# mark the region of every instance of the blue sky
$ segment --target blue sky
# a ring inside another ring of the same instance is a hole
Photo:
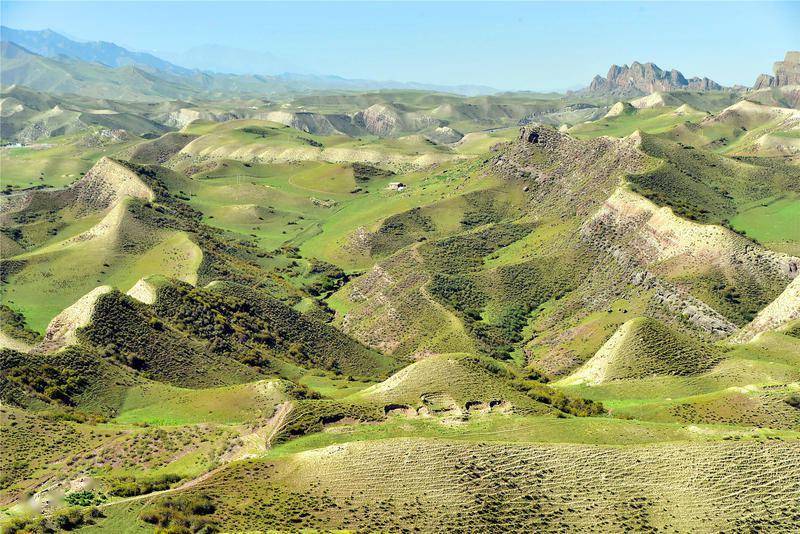
[[[475,2],[409,3],[266,3],[166,2],[42,3],[2,1],[2,24],[21,29],[52,29],[81,40],[106,40],[131,48],[169,56],[199,45],[216,44],[274,54],[300,71],[342,75],[348,77],[447,84],[474,83],[505,89],[551,90],[585,86],[594,74],[605,74],[609,65],[651,60],[663,68],[677,68],[687,76],[704,75],[724,84],[751,84],[760,72],[771,72],[771,65],[789,49],[800,49],[800,3],[645,3],[631,2],[609,3],[479,3]]]

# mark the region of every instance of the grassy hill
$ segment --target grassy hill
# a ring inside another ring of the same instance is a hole
[[[366,530],[601,531],[792,530],[798,525],[794,466],[800,434],[799,238],[791,232],[797,191],[796,162],[766,141],[791,134],[786,112],[755,103],[736,104],[733,92],[669,92],[622,103],[568,96],[517,94],[471,97],[406,90],[294,96],[277,103],[260,98],[125,103],[97,98],[56,96],[15,88],[3,94],[2,111],[16,118],[3,139],[17,139],[30,123],[46,126],[23,147],[4,147],[2,177],[11,185],[0,198],[0,292],[0,522],[12,531],[58,530],[66,525],[81,532]],[[126,130],[113,140],[103,131]]]

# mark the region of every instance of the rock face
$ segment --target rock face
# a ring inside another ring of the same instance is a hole
[[[788,51],[783,61],[774,62],[773,69],[774,76],[763,74],[759,75],[753,87],[754,90],[793,85],[800,85],[800,51]]]
[[[403,132],[412,132],[431,127],[443,126],[440,121],[432,117],[414,112],[409,112],[390,104],[375,104],[353,115],[353,123],[371,134],[381,137],[391,137]]]
[[[656,91],[667,91],[679,89],[695,90],[700,91],[721,90],[722,86],[705,77],[701,78],[697,77],[686,79],[680,71],[673,69],[666,72],[651,62],[645,63],[633,62],[630,66],[626,65],[621,66],[615,65],[611,66],[605,78],[598,75],[594,77],[589,87],[584,91],[599,94],[649,94]]]

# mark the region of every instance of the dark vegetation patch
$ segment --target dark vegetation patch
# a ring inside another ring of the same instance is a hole
[[[325,298],[343,286],[349,280],[349,276],[339,267],[328,262],[314,258],[309,260],[311,264],[309,271],[309,275],[312,281],[305,286],[307,291],[313,296]]]
[[[72,531],[88,525],[93,525],[99,519],[104,517],[101,511],[96,508],[71,507],[54,512],[52,515],[29,518],[12,518],[5,526],[4,532],[11,534],[49,534],[64,531]]]
[[[0,400],[13,406],[26,407],[33,405],[53,405],[57,407],[75,407],[90,399],[101,405],[105,404],[96,396],[105,397],[113,404],[114,388],[109,388],[111,379],[125,380],[103,363],[101,354],[89,349],[73,346],[58,352],[47,354],[26,354],[7,349],[0,350]]]
[[[570,397],[530,376],[523,377],[513,373],[505,366],[493,358],[476,355],[472,355],[459,359],[462,364],[475,366],[501,380],[505,382],[518,391],[526,395],[535,401],[552,407],[564,413],[581,417],[601,415],[605,412],[602,403],[577,397]]]
[[[126,476],[115,478],[107,479],[103,482],[107,489],[109,495],[120,497],[129,497],[147,494],[157,491],[162,491],[171,488],[173,484],[181,480],[181,476],[171,473],[142,477]]]
[[[481,267],[485,256],[505,247],[529,234],[534,228],[534,224],[510,224],[506,223],[492,226],[480,231],[446,238],[422,245],[420,251],[429,267],[435,271],[448,274],[458,274],[476,270]]]
[[[19,272],[24,268],[26,262],[19,260],[0,259],[0,283],[4,284],[8,282],[10,277]]]
[[[732,279],[721,273],[713,273],[707,275],[685,279],[677,279],[681,283],[692,288],[692,293],[708,304],[738,326],[743,326],[754,319],[758,312],[778,296],[783,288],[779,285],[766,284],[745,276],[739,276]]]
[[[601,402],[575,397],[570,397],[555,389],[537,381],[517,379],[511,382],[514,387],[523,392],[534,400],[553,407],[564,413],[580,417],[585,417],[598,416],[604,414],[605,410]]]
[[[173,533],[202,533],[207,534],[218,532],[217,525],[213,518],[216,507],[213,502],[206,494],[188,494],[164,499],[150,505],[141,511],[139,518],[146,523],[157,526],[156,532]]]
[[[475,320],[481,320],[481,311],[489,299],[488,295],[480,289],[478,285],[471,276],[458,274],[446,274],[437,272],[433,274],[428,289],[430,293],[457,311]]]
[[[368,182],[373,179],[387,178],[396,175],[393,171],[383,169],[367,164],[355,162],[352,166],[354,177],[357,184],[363,184]]]
[[[508,218],[512,213],[512,209],[507,202],[497,198],[497,195],[490,192],[481,191],[467,194],[462,197],[467,205],[462,217],[461,224],[463,228],[468,230],[483,225],[493,223],[499,223]]]
[[[304,137],[298,137],[298,140],[302,141],[306,144],[313,147],[318,148],[322,148],[324,147],[323,143],[320,142],[310,138]]]
[[[327,400],[315,400],[311,399],[297,401],[285,424],[279,434],[275,436],[275,443],[281,443],[305,435],[321,431],[325,425],[347,420],[366,422],[384,420],[385,414],[383,409],[380,405],[346,403]]]
[[[279,301],[247,287],[229,284],[219,290],[202,290],[180,282],[160,288],[154,309],[160,318],[176,325],[179,329],[208,341],[213,350],[239,358],[246,363],[263,365],[271,354],[307,367],[313,367],[360,376],[381,376],[394,366],[393,361],[371,350],[329,325],[305,316]]]
[[[141,373],[146,377],[184,387],[207,387],[240,383],[259,378],[257,372],[236,361],[223,351],[186,336],[180,330],[156,317],[148,307],[117,291],[113,291],[98,299],[92,321],[88,326],[80,330],[79,339],[101,349],[107,358]]]
[[[784,333],[789,336],[797,338],[800,338],[800,319],[790,324],[788,328],[782,333]]]
[[[91,491],[85,490],[77,491],[66,493],[63,500],[70,506],[79,506],[84,507],[96,505],[101,503],[106,499],[102,496],[98,495]]]
[[[384,220],[379,228],[372,237],[370,243],[370,251],[372,255],[387,255],[424,238],[437,229],[431,217],[425,214],[421,208],[417,207],[405,212],[391,216]]]
[[[724,157],[651,136],[645,136],[642,146],[646,153],[664,161],[661,165],[646,172],[627,176],[634,190],[660,206],[670,206],[676,214],[694,221],[729,225],[728,220],[737,213],[737,208],[743,203],[768,197],[788,189],[796,191],[799,187],[796,172],[791,166],[763,162],[763,165],[744,166]]]
[[[28,344],[33,345],[41,340],[41,334],[28,328],[24,315],[15,311],[5,304],[0,304],[0,328],[8,335],[13,338]]]
[[[263,138],[276,135],[275,128],[266,127],[258,126],[248,126],[240,129],[242,132],[253,135]]]
[[[430,293],[457,312],[468,330],[479,342],[479,348],[487,354],[500,359],[508,359],[516,344],[522,341],[522,331],[535,309],[548,300],[560,298],[576,286],[579,276],[571,262],[563,258],[534,259],[527,262],[502,266],[487,272],[462,274],[452,274],[434,273],[428,288]],[[484,310],[490,305],[500,310],[495,319],[490,322],[483,319]]]

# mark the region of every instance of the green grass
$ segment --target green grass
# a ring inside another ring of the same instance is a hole
[[[787,242],[796,245],[800,244],[800,202],[800,197],[794,195],[773,198],[762,201],[751,207],[741,210],[739,214],[731,218],[731,224],[735,229],[745,232],[748,236],[768,245],[773,243],[780,244]]]
[[[483,443],[488,442],[517,443],[575,443],[599,445],[635,445],[683,441],[725,440],[731,437],[780,436],[790,439],[800,439],[800,433],[783,430],[747,430],[725,425],[705,425],[696,429],[677,423],[659,423],[603,418],[565,418],[507,415],[479,415],[459,424],[447,424],[438,419],[394,416],[381,423],[365,425],[334,425],[321,432],[301,437],[275,447],[267,455],[268,459],[285,457],[299,452],[317,449],[337,444],[409,437],[415,437]]]
[[[680,421],[695,420],[708,423],[712,422],[777,428],[800,428],[791,420],[792,410],[781,400],[789,397],[792,385],[800,380],[798,340],[782,334],[766,334],[754,343],[725,347],[725,358],[707,372],[690,376],[657,376],[620,380],[593,386],[582,385],[560,387],[568,394],[600,401],[616,416],[653,421]]]
[[[120,424],[137,423],[147,423],[153,425],[183,425],[212,422],[216,423],[237,424],[256,419],[270,417],[274,406],[284,398],[283,389],[278,382],[264,382],[206,389],[186,389],[167,386],[159,383],[150,383],[130,389],[127,393],[115,421]]]
[[[645,133],[655,134],[667,132],[676,126],[688,122],[698,122],[707,115],[700,112],[684,115],[675,114],[673,109],[663,107],[637,110],[630,114],[625,114],[615,117],[604,118],[597,121],[581,124],[570,128],[569,133],[580,139],[587,139],[600,136],[623,137],[629,135],[638,129]]]
[[[23,188],[35,186],[63,187],[80,178],[82,173],[87,172],[102,156],[112,156],[142,141],[138,137],[121,143],[113,143],[97,147],[87,147],[80,142],[87,136],[86,132],[42,140],[38,145],[43,148],[22,147],[18,148],[1,148],[0,153],[3,161],[0,179],[4,188],[8,185],[18,188]]]
[[[299,383],[318,393],[326,398],[335,399],[341,399],[356,394],[374,383],[348,379],[343,377],[329,376],[318,373],[316,374],[309,374],[300,378]]]
[[[26,262],[22,270],[11,277],[11,283],[3,288],[3,298],[26,316],[29,324],[34,330],[43,331],[51,319],[82,296],[99,285],[111,285],[125,292],[141,278],[157,274],[193,282],[197,280],[197,270],[202,260],[202,253],[185,232],[149,229],[125,217],[125,231],[129,238],[129,245],[136,244],[137,240],[145,245],[136,253],[130,253],[120,249],[114,239],[99,238],[75,243],[55,243],[18,256]]]

